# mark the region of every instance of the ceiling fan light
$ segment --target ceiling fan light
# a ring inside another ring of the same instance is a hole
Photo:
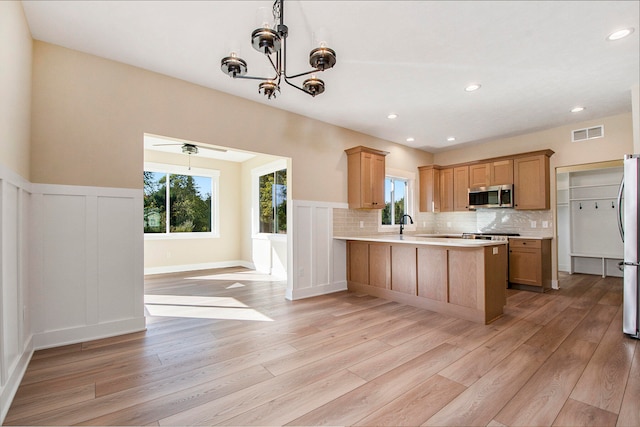
[[[264,94],[269,99],[273,98],[275,99],[280,91],[280,89],[277,83],[271,80],[267,80],[259,84],[259,88],[258,92]]]
[[[312,50],[310,54],[309,62],[312,67],[322,71],[333,67],[336,63],[336,55],[335,51],[327,47],[319,47]]]
[[[189,155],[198,153],[198,147],[192,144],[188,144],[184,143],[182,147],[182,152]]]
[[[303,87],[305,91],[314,97],[317,95],[322,94],[325,90],[325,84],[321,79],[317,79],[317,78],[313,76],[303,82]]]

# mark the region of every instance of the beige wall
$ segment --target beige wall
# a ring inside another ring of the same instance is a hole
[[[32,182],[130,188],[142,188],[141,173],[143,161],[142,137],[144,132],[292,158],[293,170],[291,187],[294,199],[334,202],[347,202],[345,149],[359,144],[392,152],[388,162],[390,167],[406,166],[411,169],[433,161],[430,154],[351,131],[144,70],[49,44],[34,41],[34,78],[32,154]]]
[[[556,153],[551,157],[552,169],[558,166],[564,166],[602,161],[607,160],[622,159],[623,155],[633,152],[633,127],[630,113],[610,117],[582,122],[509,138],[501,139],[477,145],[435,154],[433,163],[445,165],[536,150],[551,149]],[[604,124],[604,138],[571,143],[571,130],[586,128]]]
[[[0,153],[0,163],[17,173],[26,179],[30,178],[29,162],[30,142],[32,44],[31,34],[28,28],[21,3],[17,1],[0,1]]]
[[[206,264],[241,260],[241,242],[238,236],[241,229],[241,222],[239,214],[241,210],[241,200],[240,181],[241,163],[224,161],[195,156],[191,156],[191,166],[195,168],[212,169],[220,171],[219,184],[219,217],[220,237],[211,239],[199,238],[189,238],[154,240],[145,240],[144,247],[144,269],[172,266]],[[144,161],[182,166],[186,166],[187,157],[183,155],[144,150]]]

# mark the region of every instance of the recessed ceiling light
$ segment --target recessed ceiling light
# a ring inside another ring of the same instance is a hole
[[[386,117],[389,119],[395,119],[399,116],[397,114],[393,113],[390,114]]]
[[[466,90],[464,91],[471,92],[478,90],[481,86],[480,84],[469,84],[465,89]]]
[[[406,137],[406,142],[413,142],[416,140],[412,137],[408,137],[407,139]]]
[[[447,140],[448,142],[452,142],[456,140],[456,138],[454,137],[448,137]]]
[[[575,113],[580,112],[585,110],[585,107],[580,106],[576,106],[570,110],[570,112]]]
[[[635,28],[629,27],[631,28],[627,28],[616,31],[612,33],[607,36],[607,40],[612,41],[618,40],[628,36],[633,33],[634,29]]]

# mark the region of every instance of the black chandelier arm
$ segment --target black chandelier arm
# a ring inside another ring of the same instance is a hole
[[[289,81],[286,75],[284,79],[287,84],[305,93],[305,94],[313,96],[313,95],[302,88],[290,82]]]
[[[235,79],[240,79],[255,80],[268,81],[272,81],[276,80],[276,78],[266,77],[250,76],[246,75],[232,75],[231,77]]]
[[[287,79],[291,79],[296,78],[307,75],[315,73],[321,72],[324,70],[317,69],[313,69],[313,70],[297,74],[290,76],[284,74],[284,77]]]

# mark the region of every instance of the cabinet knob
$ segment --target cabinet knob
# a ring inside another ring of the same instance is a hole
[[[528,244],[526,242],[522,242],[523,246],[524,245]]]

